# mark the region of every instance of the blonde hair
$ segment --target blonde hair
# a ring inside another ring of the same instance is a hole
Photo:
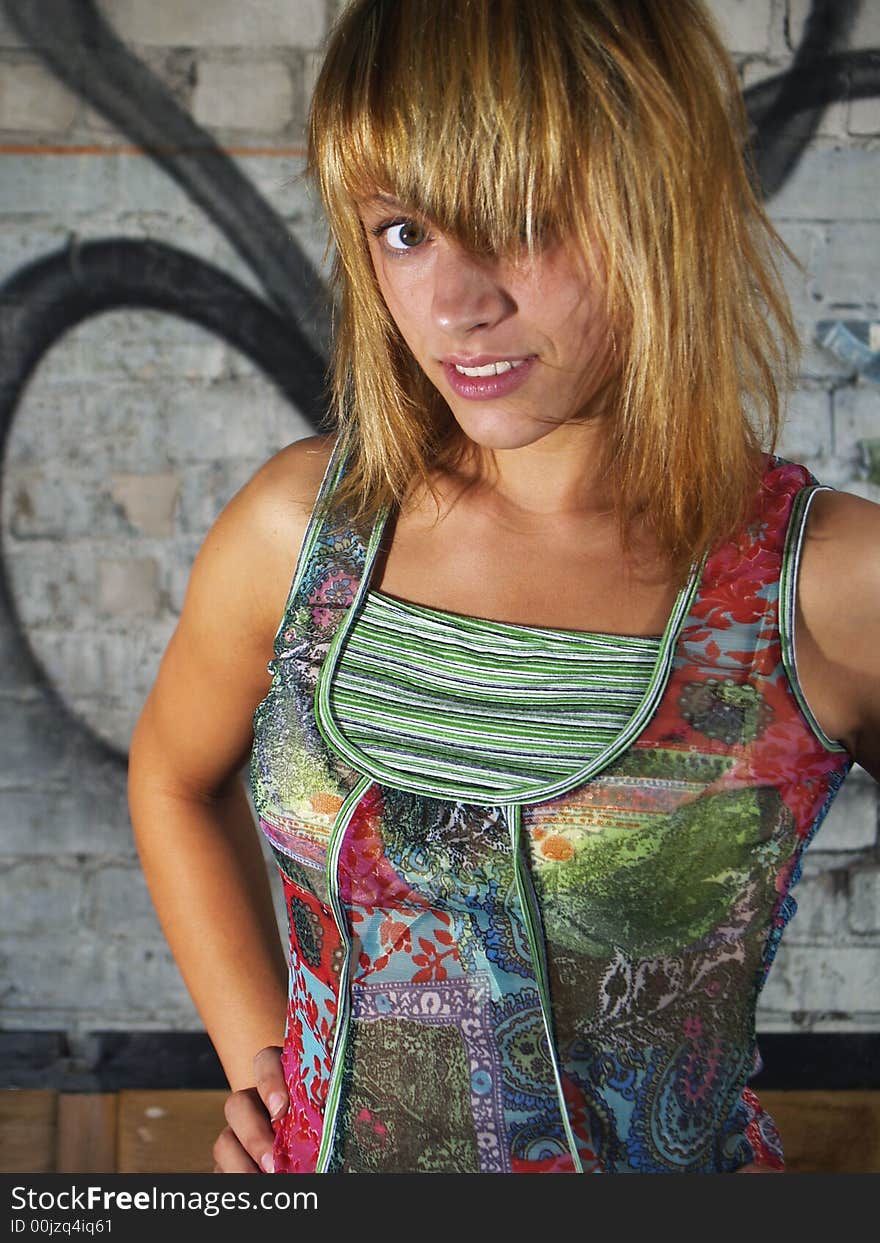
[[[781,244],[756,195],[747,161],[747,121],[735,71],[700,0],[398,0],[353,0],[334,27],[311,105],[308,166],[320,189],[336,245],[333,279],[338,295],[333,381],[335,418],[353,456],[338,499],[363,519],[404,498],[414,481],[455,465],[462,449],[449,408],[410,356],[380,295],[356,207],[356,201],[381,189],[476,252],[507,253],[540,246],[542,238],[572,239],[588,257],[597,246],[615,355],[604,466],[624,539],[639,514],[679,572],[742,522],[757,489],[762,447],[775,448],[780,423],[780,380],[789,383],[798,341],[774,256]]]

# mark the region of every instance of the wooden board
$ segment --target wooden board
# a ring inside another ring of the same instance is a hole
[[[0,1092],[0,1170],[11,1173],[47,1173],[55,1170],[56,1141],[57,1093],[49,1091],[7,1089]]]
[[[0,1090],[0,1171],[12,1173],[43,1172],[209,1173],[213,1169],[212,1146],[225,1124],[223,1109],[226,1091],[125,1091],[118,1094],[60,1095],[53,1091]],[[780,1127],[789,1172],[880,1173],[880,1092],[861,1091],[799,1092],[763,1091],[760,1099]]]
[[[98,1094],[59,1094],[58,1101],[56,1172],[100,1173],[116,1171],[116,1146],[117,1102],[116,1093]]]
[[[880,1092],[763,1092],[760,1098],[780,1127],[789,1172],[880,1172]],[[223,1106],[227,1093],[223,1091],[121,1092],[120,1096],[119,1165],[120,1172],[210,1172],[213,1167],[212,1144],[225,1125]]]
[[[790,1172],[817,1172],[880,1173],[880,1091],[777,1092],[765,1091],[760,1093],[760,1100],[776,1121],[782,1138],[787,1168]]]
[[[118,1172],[123,1173],[211,1173],[214,1165],[212,1151],[215,1140],[226,1125],[223,1109],[228,1091],[194,1091],[158,1090],[154,1091],[124,1091],[119,1093],[118,1151]]]

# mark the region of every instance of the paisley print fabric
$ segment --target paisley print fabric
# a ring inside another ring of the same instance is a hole
[[[759,1066],[754,1007],[790,915],[801,858],[850,766],[849,756],[814,726],[797,687],[779,594],[815,483],[805,468],[769,457],[751,519],[738,538],[715,549],[696,571],[662,642],[650,693],[628,735],[584,777],[577,772],[547,797],[482,803],[385,783],[347,757],[330,707],[334,665],[367,588],[384,520],[360,533],[341,514],[312,520],[276,639],[272,686],[253,717],[252,792],[260,823],[278,861],[290,921],[290,999],[283,1062],[293,1107],[276,1132],[275,1161],[278,1172],[730,1172],[755,1159],[782,1165],[779,1134],[748,1084]],[[323,487],[331,490],[345,465],[334,458]]]

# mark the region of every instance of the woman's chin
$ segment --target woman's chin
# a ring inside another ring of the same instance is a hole
[[[470,411],[462,412],[453,410],[453,414],[462,433],[473,443],[483,448],[493,450],[512,450],[533,444],[555,431],[559,425],[550,421],[499,410]]]

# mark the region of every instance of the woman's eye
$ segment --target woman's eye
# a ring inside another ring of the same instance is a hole
[[[427,231],[415,221],[407,220],[395,222],[387,226],[383,226],[382,230],[385,242],[392,251],[403,251],[413,248],[421,244],[427,238]]]

